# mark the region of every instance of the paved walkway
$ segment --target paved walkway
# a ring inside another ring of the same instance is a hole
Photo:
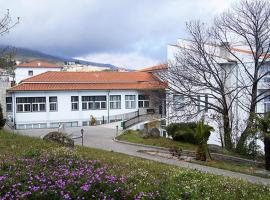
[[[258,183],[266,185],[270,185],[270,179],[262,178],[258,177],[229,171],[215,168],[177,160],[164,158],[163,157],[155,156],[150,155],[138,152],[138,150],[153,150],[153,148],[145,147],[138,146],[134,145],[119,143],[112,140],[116,134],[116,129],[114,128],[117,124],[117,123],[106,126],[83,127],[85,135],[84,140],[84,145],[90,147],[111,151],[122,153],[134,156],[152,160],[181,167],[193,169],[214,174],[237,178],[242,179],[248,181],[252,183]],[[15,131],[21,134],[38,137],[42,136],[51,131],[50,129],[31,129],[33,130]],[[73,128],[68,128],[67,131],[68,134],[79,135],[82,127],[77,127]],[[81,140],[77,139],[76,143],[80,144]]]

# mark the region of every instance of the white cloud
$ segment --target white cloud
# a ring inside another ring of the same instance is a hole
[[[153,66],[162,63],[162,61],[150,58],[135,52],[131,53],[104,53],[90,54],[86,56],[76,58],[95,62],[108,63],[115,65],[119,67],[133,69],[138,69],[150,66]]]
[[[106,60],[111,60],[122,65],[131,66],[147,65],[151,63],[155,63],[155,59],[166,59],[166,48],[167,44],[175,42],[178,37],[185,38],[185,22],[191,20],[199,19],[203,21],[209,21],[217,14],[221,12],[229,6],[233,0],[172,0],[168,1],[164,0],[149,0],[145,1],[123,0],[75,0],[77,1],[63,0],[1,0],[0,17],[6,10],[4,9],[9,8],[13,17],[20,16],[21,18],[20,24],[15,27],[9,34],[4,37],[0,37],[0,43],[29,48],[42,51],[49,54],[65,56],[80,57],[83,55],[96,55],[88,57],[93,59],[100,58],[105,58],[99,62],[107,62]],[[117,60],[113,57],[117,54]],[[122,57],[127,55],[127,59]],[[112,54],[107,52],[115,52]],[[109,59],[107,55],[111,55]],[[143,59],[146,63],[142,63]]]

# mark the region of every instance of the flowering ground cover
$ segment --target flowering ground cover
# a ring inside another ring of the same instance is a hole
[[[248,183],[240,180],[218,176],[180,168],[143,159],[133,157],[113,152],[77,146],[73,149],[61,147],[54,143],[1,131],[0,136],[0,199],[10,199],[11,195],[17,196],[21,199],[67,199],[71,198],[88,199],[226,199],[270,199],[270,187]]]

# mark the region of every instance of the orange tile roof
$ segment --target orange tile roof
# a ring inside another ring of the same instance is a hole
[[[166,64],[162,64],[158,65],[150,67],[144,68],[137,71],[144,72],[151,72],[159,70],[167,69],[168,67],[168,65]]]
[[[41,74],[24,80],[19,84],[8,90],[11,91],[31,91],[66,90],[125,90],[129,89],[150,90],[166,89],[166,84],[162,83],[158,78],[153,75],[149,73],[143,72],[46,72]]]
[[[56,64],[46,62],[37,60],[33,61],[24,63],[22,63],[16,66],[18,69],[18,67],[29,68],[60,68],[62,67]]]

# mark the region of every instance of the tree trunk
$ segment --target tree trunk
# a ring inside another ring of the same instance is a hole
[[[224,114],[223,116],[224,136],[224,141],[225,149],[230,150],[233,148],[232,140],[231,135],[231,130],[230,123],[229,119],[228,114]]]
[[[250,136],[252,134],[252,130],[251,129],[254,123],[254,121],[256,114],[256,105],[257,91],[257,83],[254,83],[252,90],[251,103],[249,111],[249,116],[247,120],[247,125],[245,129],[241,135],[238,142],[237,141],[236,151],[239,153],[243,153],[245,143],[249,135]],[[256,78],[257,81],[257,78],[258,74],[256,70],[254,77]]]
[[[253,112],[249,114],[249,117],[247,121],[247,125],[245,129],[241,135],[237,143],[236,150],[239,153],[243,153],[244,148],[245,144],[245,143],[247,139],[252,133],[252,127],[254,122],[255,114],[255,108],[254,106],[254,110]]]
[[[264,143],[265,159],[265,169],[269,171],[270,171],[270,137],[266,136],[264,138]]]

